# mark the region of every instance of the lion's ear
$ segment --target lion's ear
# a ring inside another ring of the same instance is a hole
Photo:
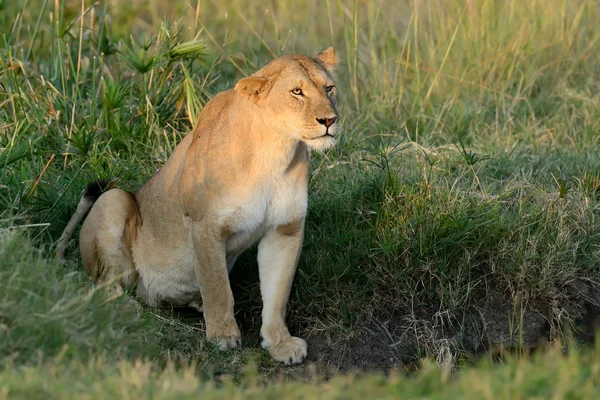
[[[332,46],[316,55],[316,59],[322,62],[325,67],[328,71],[333,72],[338,62],[337,55],[335,50]]]
[[[238,81],[235,88],[238,94],[245,98],[251,98],[252,96],[259,95],[266,87],[268,79],[263,77],[255,76],[249,76]]]

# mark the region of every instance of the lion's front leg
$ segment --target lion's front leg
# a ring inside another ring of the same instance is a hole
[[[261,292],[263,303],[261,335],[263,339],[262,347],[268,351],[275,360],[289,364],[302,362],[307,353],[307,345],[303,339],[291,336],[285,322],[286,308],[302,245],[303,237],[304,219],[296,223],[280,227],[267,233],[260,242],[258,250],[258,257]]]
[[[206,331],[208,339],[216,339],[221,349],[234,348],[241,345],[241,334],[234,316],[234,300],[229,281],[226,257],[226,244],[218,229],[207,223],[192,222],[191,227],[191,238],[196,255],[196,274],[200,288],[206,325]]]

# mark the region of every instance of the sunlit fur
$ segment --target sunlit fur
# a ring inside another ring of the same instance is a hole
[[[59,253],[63,249],[78,222],[91,207],[80,233],[80,249],[84,267],[91,277],[101,282],[114,281],[118,293],[135,287],[138,298],[151,306],[172,305],[191,305],[203,309],[208,337],[217,341],[221,348],[237,347],[241,342],[241,335],[234,316],[234,301],[227,276],[239,254],[259,240],[258,257],[261,293],[263,301],[261,337],[263,346],[275,360],[290,363],[302,362],[307,353],[306,341],[290,335],[285,322],[286,308],[302,245],[307,203],[308,173],[308,148],[322,150],[332,146],[340,130],[336,107],[336,88],[330,75],[336,63],[335,51],[330,48],[313,58],[299,55],[287,55],[273,61],[249,77],[240,80],[235,88],[217,94],[203,109],[194,130],[184,138],[159,172],[133,194],[115,188],[102,194],[95,203],[84,198],[61,239]]]

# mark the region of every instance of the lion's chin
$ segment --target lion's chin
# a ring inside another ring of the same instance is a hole
[[[316,138],[304,140],[308,147],[313,150],[320,151],[325,151],[332,147],[336,142],[336,138],[327,134]]]

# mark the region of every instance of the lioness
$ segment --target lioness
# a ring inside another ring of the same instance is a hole
[[[134,194],[114,188],[101,194],[93,185],[88,188],[57,244],[56,255],[62,257],[75,227],[89,210],[80,235],[80,250],[84,269],[99,282],[117,281],[116,291],[135,288],[137,296],[149,305],[202,306],[208,338],[217,340],[220,348],[233,348],[241,344],[241,335],[234,316],[234,302],[228,276],[239,254],[260,239],[258,254],[260,288],[263,302],[261,336],[263,346],[274,359],[288,364],[301,362],[307,354],[307,345],[303,339],[291,336],[285,322],[286,308],[302,245],[305,217],[307,212],[308,148],[323,150],[333,145],[339,130],[335,87],[331,74],[337,62],[335,50],[331,46],[313,58],[301,55],[286,55],[274,60],[250,76],[238,81],[235,88],[221,92],[208,102],[199,115],[195,129],[182,140],[164,166]]]

